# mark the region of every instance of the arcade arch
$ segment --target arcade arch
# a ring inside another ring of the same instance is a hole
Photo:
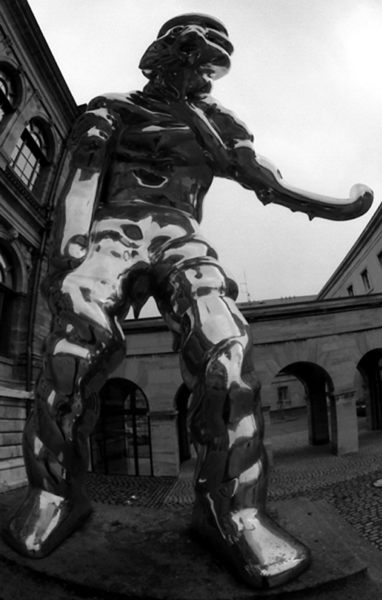
[[[302,390],[298,403],[301,407],[306,401],[308,424],[308,440],[310,445],[324,445],[330,443],[330,423],[328,407],[330,399],[333,394],[333,383],[330,376],[324,368],[312,362],[301,361],[291,363],[280,370],[274,379],[272,387],[277,389],[277,393],[274,406],[281,407],[282,394],[280,393],[284,386],[281,384],[287,380],[288,377],[290,383],[295,379],[302,384]]]

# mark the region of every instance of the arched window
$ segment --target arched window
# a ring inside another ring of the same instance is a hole
[[[34,189],[44,167],[48,165],[51,151],[46,134],[41,125],[37,120],[32,119],[27,125],[21,135],[11,156],[10,166],[21,180],[30,190]]]
[[[17,83],[16,74],[12,72],[12,69],[4,67],[3,65],[0,65],[0,123],[4,119],[6,115],[12,112],[15,108],[17,101]]]
[[[12,263],[4,248],[0,245],[0,354],[5,355],[9,353],[12,318],[12,308],[15,292],[15,276]]]
[[[101,411],[100,418],[91,440],[92,471],[108,474],[153,475],[153,468],[150,421],[148,401],[143,391],[134,382],[120,378],[113,378],[108,380],[100,391]]]

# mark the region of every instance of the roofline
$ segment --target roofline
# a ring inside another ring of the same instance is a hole
[[[330,289],[336,282],[344,272],[352,259],[358,255],[359,251],[372,236],[379,226],[382,219],[382,203],[381,203],[368,223],[344,258],[328,280],[319,292],[317,296],[317,300],[323,300]]]
[[[315,315],[335,313],[356,310],[367,310],[371,308],[377,308],[382,306],[382,293],[350,297],[336,298],[322,300],[308,301],[303,301],[290,304],[261,305],[257,304],[250,306],[241,307],[241,312],[249,323],[271,320],[282,320],[297,317],[303,317]],[[146,333],[165,331],[169,330],[162,317],[154,317],[152,318],[144,318],[124,321],[122,325],[123,331],[128,334],[129,332]]]

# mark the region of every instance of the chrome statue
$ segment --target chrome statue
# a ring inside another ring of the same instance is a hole
[[[31,557],[45,557],[86,519],[92,510],[83,485],[88,463],[88,438],[99,416],[98,392],[111,371],[124,357],[124,337],[120,324],[132,305],[136,316],[149,296],[153,296],[177,344],[184,381],[192,392],[191,429],[198,456],[195,480],[194,527],[251,587],[262,588],[283,584],[303,571],[309,564],[309,550],[266,516],[267,462],[263,444],[263,426],[258,383],[251,360],[252,341],[249,327],[236,306],[237,286],[226,274],[213,248],[201,235],[202,202],[215,175],[231,179],[253,191],[263,204],[272,202],[325,219],[352,219],[364,213],[372,203],[372,191],[363,185],[353,186],[349,200],[332,199],[287,187],[277,169],[255,155],[252,136],[244,124],[210,96],[211,82],[227,73],[233,48],[224,25],[210,16],[189,13],[168,20],[141,59],[140,67],[149,81],[142,91],[100,96],[93,100],[75,125],[70,139],[71,171],[58,209],[49,272],[44,288],[53,317],[53,329],[46,343],[44,366],[36,386],[34,409],[24,432],[24,455],[30,485],[27,497],[8,522],[3,536],[21,554]]]

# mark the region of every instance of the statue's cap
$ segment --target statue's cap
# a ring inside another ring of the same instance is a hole
[[[189,14],[184,14],[174,17],[163,24],[158,33],[158,38],[166,34],[166,32],[176,26],[197,25],[207,27],[220,33],[222,38],[224,39],[224,47],[230,55],[233,51],[233,47],[228,38],[228,32],[223,23],[214,17],[208,15],[197,13],[187,13]]]

